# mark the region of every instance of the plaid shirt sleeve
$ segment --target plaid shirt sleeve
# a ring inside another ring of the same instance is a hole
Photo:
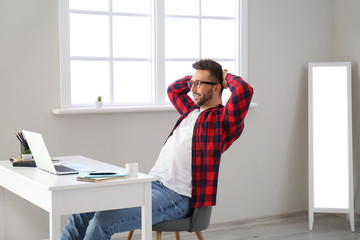
[[[167,93],[168,91],[168,96],[173,105],[176,109],[181,115],[185,114],[189,109],[195,106],[193,100],[186,94],[191,91],[190,90],[188,86],[188,82],[191,80],[192,76],[187,76],[185,77],[180,79],[171,84],[168,88]]]
[[[231,92],[231,95],[224,109],[223,119],[224,129],[224,135],[226,138],[223,146],[222,153],[240,136],[244,128],[244,120],[246,115],[249,108],[253,93],[253,88],[239,76],[233,75],[228,73],[225,79],[227,81],[229,88]]]

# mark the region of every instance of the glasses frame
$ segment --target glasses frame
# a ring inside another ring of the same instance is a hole
[[[201,81],[197,80],[193,81],[190,80],[188,83],[188,85],[190,89],[194,86],[197,88],[200,88],[201,84],[216,85],[220,83],[211,82],[203,81]]]

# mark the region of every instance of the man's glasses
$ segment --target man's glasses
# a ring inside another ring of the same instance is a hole
[[[203,81],[195,80],[197,81],[190,81],[189,80],[188,85],[190,89],[194,86],[197,88],[200,88],[201,84],[216,85],[220,83],[218,83]]]

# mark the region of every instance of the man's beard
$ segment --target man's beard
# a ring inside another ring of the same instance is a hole
[[[198,95],[198,99],[193,103],[199,107],[200,107],[206,104],[212,97],[211,90],[207,91],[209,92],[201,93],[203,94],[199,95],[196,93],[194,93],[194,95]]]

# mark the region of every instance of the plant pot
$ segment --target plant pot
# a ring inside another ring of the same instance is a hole
[[[95,104],[97,108],[101,108],[103,106],[103,102],[101,101],[95,101]]]
[[[32,161],[32,156],[33,158],[32,154],[22,154],[22,160],[25,161]]]

